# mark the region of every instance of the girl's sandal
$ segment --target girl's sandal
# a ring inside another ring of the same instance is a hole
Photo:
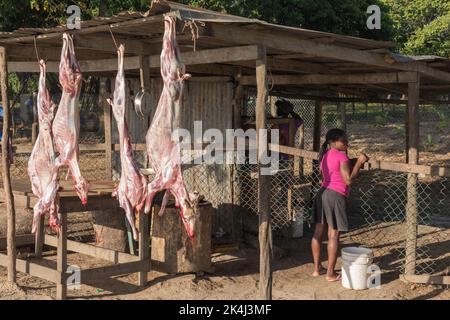
[[[326,280],[329,282],[336,282],[341,280],[341,274],[338,274],[334,277],[326,277]]]

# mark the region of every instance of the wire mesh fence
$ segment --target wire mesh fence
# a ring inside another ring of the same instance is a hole
[[[450,247],[450,179],[446,177],[434,177],[419,174],[415,188],[408,181],[414,174],[372,169],[367,171],[362,171],[357,181],[352,187],[348,210],[350,231],[342,236],[346,242],[373,248],[376,261],[384,270],[403,273],[412,268],[416,274],[449,275]],[[305,166],[303,176],[296,173],[295,159],[290,160],[280,160],[278,172],[271,177],[271,207],[272,227],[275,232],[294,237],[299,228],[306,228],[313,225],[313,203],[320,188],[321,174],[312,164],[312,160],[304,159]],[[244,191],[236,194],[235,202],[249,214],[257,214],[257,165],[242,164],[237,166],[235,183]],[[417,213],[417,221],[409,222],[406,216],[414,207]],[[409,198],[411,194],[416,195],[413,203]],[[408,238],[412,239],[412,249],[406,250],[411,244]]]
[[[104,151],[99,150],[97,151],[80,151],[79,164],[82,175],[89,180],[102,180],[106,179],[106,160]],[[28,163],[31,153],[16,153],[13,158],[14,161],[10,167],[10,175],[14,182],[15,179],[24,180],[29,179],[27,170],[28,166]],[[67,167],[62,167],[59,172],[60,179],[70,178]],[[0,168],[0,174],[2,171]]]

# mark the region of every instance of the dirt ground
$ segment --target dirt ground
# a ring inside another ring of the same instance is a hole
[[[258,251],[243,244],[238,251],[227,253],[214,253],[212,257],[215,270],[212,274],[197,275],[193,274],[169,275],[153,271],[149,273],[149,281],[145,288],[136,287],[137,274],[99,280],[89,285],[82,285],[78,290],[70,290],[68,294],[70,299],[111,299],[115,300],[138,299],[192,299],[196,300],[213,299],[250,300],[258,298]],[[309,245],[310,234],[303,238],[286,242],[279,239],[274,241],[283,248],[276,251],[273,279],[273,298],[282,300],[291,299],[331,300],[352,299],[387,299],[391,300],[416,299],[450,300],[450,292],[449,287],[412,284],[407,284],[399,280],[396,273],[384,271],[381,277],[382,284],[380,289],[356,291],[343,288],[340,282],[328,283],[323,276],[316,278],[311,277],[312,267]],[[19,273],[18,278],[19,289],[6,284],[6,269],[0,266],[0,299],[52,299],[56,292],[54,284],[43,280]],[[73,253],[68,256],[69,265],[76,265],[82,268],[96,267],[109,264],[106,262],[82,255]],[[357,244],[358,236],[366,236],[368,231],[356,234],[349,234],[343,238],[344,246]],[[55,252],[47,252],[46,260],[49,265],[55,265]],[[444,256],[448,259],[450,252],[444,252]],[[395,258],[391,258],[390,265],[395,264]],[[393,239],[385,239],[389,244]],[[337,269],[341,268],[339,259]]]
[[[350,145],[349,156],[356,157],[360,152],[364,152],[372,159],[387,161],[405,162],[405,136],[404,129],[397,123],[388,124],[381,126],[377,126],[373,124],[361,123],[359,124],[348,124],[347,129],[349,135]],[[436,122],[421,122],[420,127],[420,148],[419,152],[420,158],[418,163],[427,165],[450,166],[450,128],[443,129],[438,126]]]

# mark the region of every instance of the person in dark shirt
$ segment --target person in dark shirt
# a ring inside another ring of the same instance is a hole
[[[292,103],[284,99],[280,99],[275,102],[277,116],[281,118],[287,118],[292,117],[295,121],[295,127],[294,131],[295,133],[294,137],[298,130],[303,123],[303,119],[294,111],[294,107]],[[285,146],[292,146],[295,142],[290,142],[289,128],[289,124],[280,124],[276,127],[280,130],[280,137],[279,144]],[[290,157],[284,154],[280,156],[283,159],[287,159]]]

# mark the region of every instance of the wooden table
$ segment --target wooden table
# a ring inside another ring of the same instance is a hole
[[[44,216],[38,223],[35,239],[35,254],[33,259],[16,259],[17,270],[55,283],[57,288],[57,299],[65,299],[67,295],[67,280],[72,275],[68,273],[67,255],[68,251],[76,252],[112,262],[114,265],[80,270],[80,283],[87,283],[100,277],[108,277],[138,272],[138,285],[144,287],[147,282],[147,274],[150,269],[149,249],[148,214],[139,214],[139,256],[132,255],[79,242],[67,240],[67,217],[68,213],[113,209],[119,209],[118,199],[111,197],[114,185],[113,181],[91,181],[88,196],[88,204],[83,206],[74,189],[71,181],[60,181],[61,188],[59,192],[60,202],[59,218],[62,225],[60,233],[56,236],[44,235]],[[32,208],[37,201],[31,190],[30,181],[26,180],[13,180],[12,185],[15,207]],[[43,244],[57,248],[57,262],[55,269],[42,264]],[[0,266],[7,266],[7,255],[0,253]],[[0,183],[0,202],[4,202],[4,189]]]

